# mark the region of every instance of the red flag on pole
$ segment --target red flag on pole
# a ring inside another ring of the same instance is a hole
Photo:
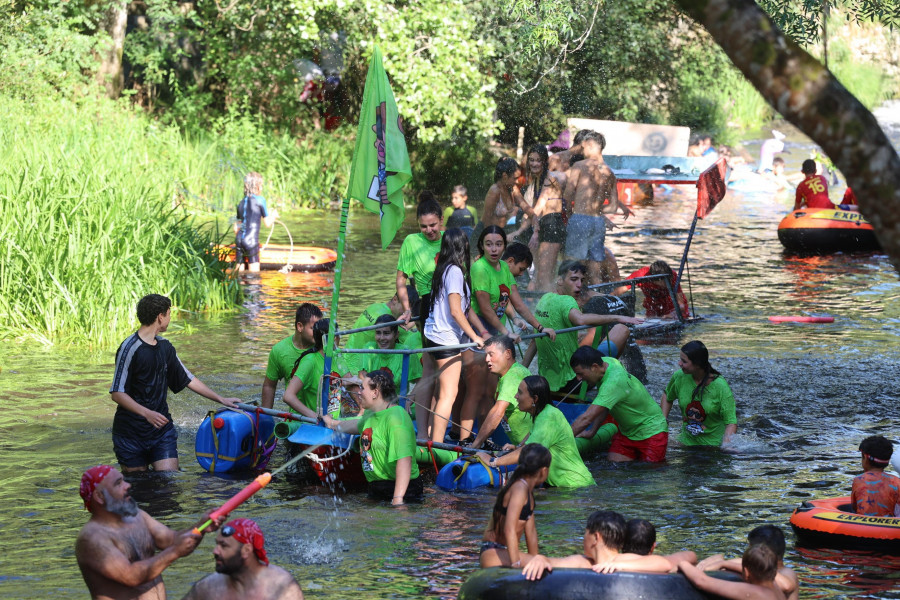
[[[698,192],[697,216],[702,219],[706,217],[724,197],[726,192],[726,184],[728,167],[724,158],[720,158],[701,174],[697,182]]]

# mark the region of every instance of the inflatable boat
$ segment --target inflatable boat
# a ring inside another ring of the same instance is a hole
[[[791,515],[790,524],[796,536],[798,545],[808,547],[873,551],[887,554],[900,555],[900,517],[871,517],[850,512],[850,497],[835,498],[803,502]]]
[[[528,581],[521,573],[521,569],[496,568],[478,570],[464,583],[459,592],[458,600],[630,600],[642,599],[701,600],[711,597],[698,590],[681,574],[661,574],[626,572],[618,572],[610,574],[598,574],[589,569],[555,569],[537,581]],[[731,581],[740,581],[738,574],[718,571],[706,573],[710,576]]]
[[[334,269],[337,258],[336,251],[329,249],[316,247],[281,245],[270,244],[260,249],[260,270],[279,270],[287,268],[289,271],[312,272],[330,271]],[[235,249],[233,244],[228,246],[218,246],[221,259],[226,262],[235,262]]]
[[[778,238],[787,250],[804,253],[823,254],[838,252],[871,251],[880,249],[880,245],[871,226],[859,212],[846,210],[828,209],[799,209],[787,215],[778,225]]]

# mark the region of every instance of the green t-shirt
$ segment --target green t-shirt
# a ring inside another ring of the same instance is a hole
[[[397,270],[412,278],[415,287],[420,296],[430,293],[433,274],[436,266],[435,259],[440,249],[443,231],[440,238],[432,243],[421,233],[411,234],[406,237],[401,246]]]
[[[380,369],[387,370],[392,376],[399,392],[401,383],[403,354],[366,354],[360,355],[365,358],[361,368],[367,372],[374,371]],[[409,373],[408,382],[416,382],[422,375],[422,366],[420,358],[421,355],[415,354],[410,355],[409,366]],[[395,349],[399,350],[408,349],[408,346],[399,343],[395,345]],[[378,347],[373,343],[366,346],[367,349],[374,349]]]
[[[505,412],[504,420],[501,424],[506,432],[511,442],[517,445],[532,431],[532,420],[530,414],[519,410],[515,395],[522,380],[532,373],[521,363],[516,362],[510,368],[505,375],[499,378],[496,401],[503,401],[508,403]]]
[[[618,360],[604,356],[603,360],[607,365],[606,371],[598,384],[599,389],[593,404],[607,408],[618,424],[619,432],[630,440],[637,441],[649,438],[659,433],[668,431],[668,426],[660,408],[640,381],[628,373]]]
[[[697,415],[693,414],[696,407],[692,405],[692,395],[696,387],[693,377],[678,370],[672,376],[665,390],[667,399],[674,403],[677,398],[683,419],[681,433],[678,440],[684,445],[703,445],[718,446],[722,443],[726,425],[737,424],[735,399],[725,379],[719,375],[707,385],[700,396],[701,411],[697,411]],[[702,428],[702,433],[692,435],[687,426],[692,422],[697,423],[690,429]],[[688,407],[692,409],[692,419],[687,418]]]
[[[299,364],[294,376],[302,382],[303,386],[297,395],[302,404],[314,412],[319,413],[321,405],[320,387],[324,370],[325,356],[319,352],[312,352],[303,357]],[[340,385],[333,381],[330,387],[328,413],[335,417],[340,415]],[[332,373],[341,376],[350,372],[340,355],[332,358]]]
[[[480,291],[488,293],[490,298],[490,305],[500,321],[505,326],[507,318],[505,313],[510,300],[511,289],[516,286],[515,280],[511,274],[508,264],[502,260],[498,263],[498,269],[493,268],[486,258],[482,257],[473,264],[470,271],[473,293]],[[477,314],[482,314],[477,301],[473,299],[472,306]]]
[[[556,391],[560,389],[576,375],[570,366],[570,359],[578,347],[578,331],[556,335],[556,340],[551,342],[547,336],[536,338],[538,358],[538,372],[548,380],[551,391]],[[548,293],[542,296],[535,308],[534,314],[539,323],[545,328],[551,328],[556,330],[574,326],[569,319],[569,310],[579,308],[575,299],[571,296]]]
[[[379,316],[392,314],[386,303],[374,303],[367,307],[356,320],[352,328],[355,329],[374,325]],[[356,333],[348,335],[346,349],[363,349],[375,344],[375,329]],[[345,363],[351,368],[354,373],[364,369],[366,355],[354,354],[346,354],[343,358]],[[398,332],[398,342],[402,344],[410,332],[401,327]]]
[[[295,346],[293,342],[292,336],[288,336],[273,346],[269,354],[265,377],[276,382],[283,379],[286,385],[293,369],[295,363],[303,351]]]
[[[583,487],[597,485],[585,465],[579,454],[571,426],[561,411],[552,405],[546,405],[536,417],[532,431],[527,443],[539,443],[550,450],[552,458],[547,481],[548,485],[558,487]]]
[[[395,405],[378,412],[366,411],[359,420],[358,427],[360,434],[360,456],[363,470],[367,481],[386,480],[396,480],[396,464],[398,460],[407,457],[416,457],[416,439],[413,424],[408,414],[400,406]],[[418,463],[413,458],[410,479],[416,479],[419,475]]]

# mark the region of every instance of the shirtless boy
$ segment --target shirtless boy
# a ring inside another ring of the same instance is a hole
[[[129,495],[130,486],[118,470],[106,465],[99,465],[87,470],[82,476],[80,494],[91,517],[81,530],[75,543],[75,556],[89,591],[93,600],[154,600],[167,597],[161,574],[166,568],[179,558],[189,555],[203,538],[190,530],[177,533],[160,523],[138,508],[136,503]]]
[[[554,568],[592,568],[595,572],[632,571],[667,573],[674,569],[666,558],[656,555],[645,556],[629,553],[621,553],[626,534],[626,522],[623,516],[613,511],[597,511],[589,515],[583,541],[583,553],[561,558],[549,558],[542,555],[537,555],[531,559],[523,570],[523,574],[529,580],[539,580],[545,571],[550,571]]]
[[[251,519],[242,518],[230,521],[221,530],[217,537],[214,552],[216,573],[206,576],[195,584],[183,600],[303,600],[302,590],[290,573],[284,569],[270,564],[264,546],[264,536],[258,525]]]
[[[776,584],[777,560],[774,551],[762,544],[756,544],[749,547],[744,553],[742,559],[742,572],[744,581],[740,582],[727,581],[711,577],[695,566],[685,561],[679,562],[679,569],[690,582],[701,591],[734,600],[785,600],[785,595]]]
[[[567,235],[567,254],[577,260],[587,261],[589,284],[602,283],[601,265],[605,257],[604,244],[608,220],[605,216],[621,209],[626,219],[633,213],[623,204],[619,204],[616,186],[616,177],[603,160],[602,151],[605,146],[605,138],[599,132],[589,131],[583,136],[582,147],[585,160],[576,163],[569,169],[567,183],[563,195],[566,205],[573,207],[573,213],[569,220]]]

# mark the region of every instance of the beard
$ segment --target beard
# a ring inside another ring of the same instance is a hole
[[[243,561],[239,552],[228,558],[216,559],[215,568],[216,572],[225,575],[230,575],[240,571],[243,567]]]
[[[103,489],[102,491],[106,504],[106,509],[112,513],[122,517],[130,517],[138,515],[138,507],[135,500],[129,497],[118,500],[112,497],[107,490]]]

